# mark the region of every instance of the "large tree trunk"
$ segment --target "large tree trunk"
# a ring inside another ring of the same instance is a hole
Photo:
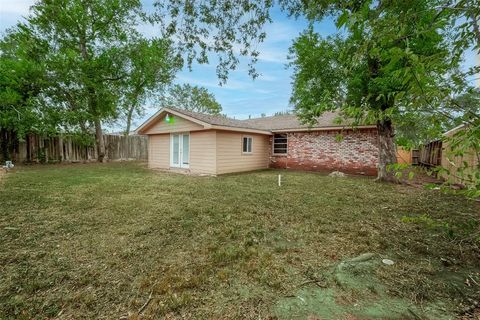
[[[2,162],[9,160],[8,144],[9,140],[8,132],[5,128],[1,128],[0,131],[0,142],[1,148]]]
[[[101,125],[101,121],[97,118],[95,121],[95,133],[96,141],[97,157],[97,161],[99,162],[103,162],[105,157],[105,147],[103,137],[103,133]]]
[[[396,181],[395,174],[393,168],[389,168],[390,165],[397,163],[396,150],[396,145],[394,139],[394,129],[392,123],[390,119],[385,119],[377,122],[377,126],[379,141],[379,148],[378,171],[377,180],[382,181],[387,181],[392,182]]]
[[[128,136],[130,132],[132,118],[133,116],[133,112],[135,107],[133,106],[131,106],[128,111],[127,116],[127,122],[126,126],[125,135]]]

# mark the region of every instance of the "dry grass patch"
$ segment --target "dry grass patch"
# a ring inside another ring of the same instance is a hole
[[[354,177],[336,179],[313,173],[283,172],[283,186],[278,189],[275,170],[217,177],[196,177],[150,171],[136,163],[113,163],[104,165],[95,164],[21,167],[12,172],[0,187],[0,318],[12,319],[51,318],[69,319],[116,318],[159,318],[226,319],[275,317],[273,306],[282,298],[291,295],[308,281],[323,283],[325,273],[340,261],[369,251],[393,259],[398,263],[388,272],[379,272],[378,276],[385,284],[389,294],[408,299],[419,305],[431,301],[443,301],[452,312],[460,311],[478,291],[474,283],[453,289],[439,280],[453,274],[462,278],[480,269],[479,241],[469,236],[479,231],[480,205],[462,198],[409,187],[374,183],[371,179]],[[354,294],[347,294],[337,298],[347,304],[360,298]]]

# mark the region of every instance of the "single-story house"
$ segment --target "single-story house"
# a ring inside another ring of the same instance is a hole
[[[378,155],[378,145],[377,130],[374,125],[360,126],[353,129],[347,125],[338,125],[338,114],[333,112],[324,113],[313,126],[302,124],[295,115],[283,115],[243,120],[232,119],[219,115],[211,115],[188,111],[176,108],[162,108],[136,130],[138,134],[148,135],[148,164],[149,168],[180,170],[195,174],[205,174],[214,175],[268,168],[287,168],[320,171],[330,171],[337,170],[349,173],[371,175],[375,175],[377,171]]]

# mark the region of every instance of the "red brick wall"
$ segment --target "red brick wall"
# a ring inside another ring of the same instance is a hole
[[[377,171],[378,155],[378,141],[376,129],[356,129],[358,130],[330,131],[298,132],[292,133],[288,133],[288,154],[285,156],[271,156],[271,167],[278,168],[286,168],[317,171],[333,171],[337,170],[347,173],[371,175],[376,175]],[[340,134],[344,138],[340,140],[336,137]]]

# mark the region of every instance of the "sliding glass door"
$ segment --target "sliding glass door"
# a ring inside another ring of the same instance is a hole
[[[189,168],[189,141],[190,141],[188,133],[183,133],[179,134],[171,134],[171,167],[185,168]]]

